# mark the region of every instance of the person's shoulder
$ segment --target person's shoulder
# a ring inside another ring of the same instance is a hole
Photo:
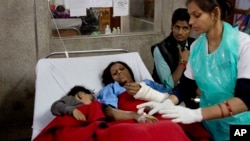
[[[188,37],[188,42],[193,43],[191,42],[195,41],[195,38],[191,37]]]
[[[188,50],[190,50],[192,44],[195,40],[196,39],[192,37],[188,37],[187,41],[188,45],[187,49],[188,47]]]
[[[203,34],[199,34],[196,39],[195,37],[194,40],[191,45],[191,47],[195,45],[197,42],[205,40],[203,39],[206,38],[206,33],[201,33]]]
[[[166,42],[170,40],[170,35],[164,38],[164,39],[157,43],[152,46],[153,47],[159,46],[160,44],[164,44]]]
[[[117,87],[121,87],[118,82],[113,82],[115,83],[111,83],[105,86],[99,90],[99,94],[105,91],[112,90],[116,89]]]
[[[149,79],[145,79],[143,80],[142,81],[142,82],[149,83],[154,83],[154,81]]]
[[[63,96],[60,100],[65,101],[75,99],[75,97],[74,96],[70,96],[66,95],[67,96]]]
[[[199,38],[198,36],[198,38],[193,40],[190,44],[190,52],[192,50],[194,46],[197,42]]]
[[[141,82],[143,82],[147,85],[151,86],[156,85],[162,85],[153,80],[149,79],[145,79]]]
[[[250,46],[250,35],[247,34],[243,32],[239,31],[239,48],[240,52],[242,52],[246,53],[247,51],[245,50],[249,50]]]
[[[152,45],[151,48],[152,53],[153,51],[153,50],[164,42],[165,42],[166,38],[161,41]]]
[[[107,85],[100,89],[101,92],[101,90],[110,89],[112,86],[113,88],[114,83],[111,83]]]
[[[171,40],[171,36],[170,35],[168,36],[161,41],[151,46],[151,50],[152,54],[153,52],[156,47],[164,46],[168,43],[166,42],[174,42]]]
[[[239,42],[250,42],[250,35],[247,34],[247,33],[240,31],[239,32]]]

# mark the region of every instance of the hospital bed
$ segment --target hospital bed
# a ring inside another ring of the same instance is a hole
[[[73,86],[78,85],[83,85],[92,90],[96,93],[102,88],[101,77],[102,72],[107,65],[111,62],[120,60],[125,62],[132,68],[136,80],[139,81],[146,78],[152,79],[151,75],[146,68],[139,54],[136,52],[123,53],[106,55],[94,56],[81,57],[67,58],[48,58],[56,55],[60,55],[60,51],[49,55],[44,58],[39,60],[36,66],[36,80],[35,101],[34,110],[33,127],[32,139],[37,136],[42,129],[54,118],[50,111],[50,106],[55,100],[59,99],[67,93]],[[103,52],[102,50],[97,50],[93,51],[87,51],[83,52],[75,51],[68,53],[78,54],[82,53],[99,52]],[[118,51],[120,50],[105,50],[104,52]]]
[[[114,61],[122,61],[127,63],[131,68],[134,74],[136,82],[145,79],[152,79],[151,75],[145,66],[138,52],[130,52],[120,49],[109,50],[103,50],[60,52],[52,53],[45,57],[39,60],[36,66],[36,77],[34,110],[32,130],[32,140],[36,139],[47,125],[57,117],[51,115],[50,108],[53,102],[59,99],[63,96],[75,85],[82,85],[92,90],[97,94],[102,87],[101,78],[102,72],[107,65]],[[189,141],[189,137],[185,133],[180,126],[169,121],[164,120],[153,124],[151,123],[137,123],[137,125],[130,123],[119,124],[119,125],[108,127],[111,129],[106,129],[103,131],[96,133],[97,141],[135,141],[143,137],[145,141],[150,141],[154,138],[159,141],[169,139],[173,141]],[[121,51],[123,53],[115,54],[99,55],[79,57],[68,57],[72,54],[92,53],[103,53],[103,51],[110,53]],[[52,58],[59,55],[65,55],[67,58]],[[162,130],[167,133],[162,134]],[[194,132],[196,131],[192,128]],[[127,138],[131,137],[131,139]]]

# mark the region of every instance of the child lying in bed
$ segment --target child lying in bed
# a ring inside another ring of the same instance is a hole
[[[81,86],[76,86],[71,89],[69,93],[58,101],[54,102],[51,108],[52,113],[57,116],[47,125],[43,129],[33,141],[137,141],[142,139],[142,137],[144,141],[153,141],[151,140],[164,141],[168,140],[175,141],[191,141],[177,124],[167,120],[159,120],[159,122],[156,118],[145,115],[140,115],[136,112],[126,111],[115,109],[107,105],[102,104],[98,101],[94,99],[93,93]],[[162,130],[163,131],[169,134],[162,134]],[[108,117],[109,121],[106,120]]]
[[[82,86],[74,86],[68,93],[67,95],[61,98],[61,99],[54,102],[51,107],[51,111],[53,115],[58,116],[68,115],[73,116],[76,120],[85,121],[90,121],[94,120],[92,116],[86,115],[81,112],[77,107],[81,106],[82,105],[86,105],[90,106],[95,105],[96,108],[96,103],[100,103],[99,102],[95,100],[93,93],[89,90]],[[106,119],[111,120],[122,120],[133,119],[137,121],[138,122],[154,122],[158,120],[155,117],[151,116],[138,114],[137,112],[119,110],[119,109],[112,108],[111,106],[104,104],[99,104],[106,118]],[[88,117],[92,117],[92,119],[88,119]]]

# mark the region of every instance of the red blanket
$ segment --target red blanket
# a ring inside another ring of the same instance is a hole
[[[194,123],[192,124],[179,124],[186,134],[192,141],[212,141],[212,137],[209,132],[205,129],[201,123]],[[118,102],[118,109],[130,111],[137,111],[136,105],[146,102],[146,101],[141,100],[137,100],[131,95],[126,92],[124,92],[118,96],[119,101]],[[158,115],[153,115],[155,116],[160,120],[169,120],[167,119],[163,119],[161,116],[161,115],[156,114]],[[178,134],[173,134],[170,136],[178,136]]]
[[[100,102],[95,101],[88,105],[84,105],[77,108],[82,111],[86,115],[87,121],[76,121],[73,117],[69,116],[59,116],[50,122],[34,140],[35,141],[139,141],[137,140],[150,141],[155,140],[160,141],[164,141],[168,140],[175,141],[191,141],[186,135],[178,124],[175,124],[170,121],[166,120],[162,120],[158,122],[154,123],[137,123],[133,120],[127,120],[111,122],[106,122],[103,120],[104,118]]]

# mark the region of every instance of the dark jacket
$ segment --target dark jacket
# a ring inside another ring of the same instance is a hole
[[[152,56],[154,57],[153,54],[155,47],[158,47],[164,59],[168,65],[172,73],[174,72],[179,64],[180,58],[179,51],[177,47],[178,46],[177,42],[173,36],[172,32],[170,35],[161,42],[152,46],[151,49]],[[194,94],[191,94],[183,96],[177,96],[178,98],[182,98],[178,100],[182,101],[183,100],[187,107],[192,108],[196,108],[198,107],[198,103],[196,103],[192,100],[191,99],[196,97],[196,93],[192,93]],[[154,67],[152,75],[153,78],[156,82],[161,83],[155,67],[155,64]],[[188,44],[187,49],[190,50],[190,47],[193,42],[196,39],[188,37],[190,38],[187,39]],[[172,90],[175,91],[175,88]]]
[[[156,46],[157,47],[158,47],[164,59],[170,68],[172,74],[175,71],[179,63],[179,57],[180,59],[179,51],[177,47],[178,46],[177,42],[173,36],[172,32],[170,35],[161,42],[156,44],[151,47],[151,51],[153,58],[153,52]],[[152,76],[155,81],[159,83],[161,83],[155,67],[155,64],[154,66],[153,72]],[[190,46],[195,39],[190,37],[187,39],[188,43],[187,49],[190,50]]]

